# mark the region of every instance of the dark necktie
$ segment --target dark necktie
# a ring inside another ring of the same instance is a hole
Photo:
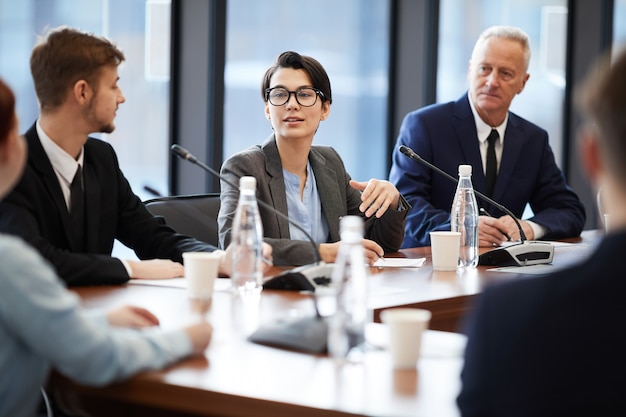
[[[486,192],[487,196],[491,197],[494,189],[497,175],[497,162],[495,150],[495,144],[499,136],[497,130],[493,129],[487,139],[488,143],[487,153],[486,160]]]
[[[70,187],[70,216],[74,241],[79,249],[84,249],[85,210],[84,193],[82,169],[79,164],[78,167]]]

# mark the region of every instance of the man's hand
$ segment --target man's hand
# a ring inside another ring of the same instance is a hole
[[[486,216],[479,216],[479,245],[492,247],[495,246],[500,246],[508,240],[507,236],[511,238],[512,241],[516,241],[520,240],[520,234],[517,226],[513,219],[510,216],[506,215],[499,218],[495,218]],[[531,227],[526,221],[518,220],[528,240],[532,240],[534,237],[534,233]]]
[[[361,197],[362,202],[359,208],[360,211],[365,213],[368,218],[375,214],[378,219],[390,208],[394,210],[398,210],[400,194],[396,187],[388,181],[375,179],[371,179],[366,182],[358,182],[354,180],[350,180],[351,187],[362,192]]]
[[[111,311],[107,313],[107,319],[111,326],[140,328],[141,327],[150,327],[159,325],[159,319],[152,313],[144,308],[133,306],[125,306]]]
[[[155,260],[133,261],[126,261],[130,267],[132,272],[130,278],[139,279],[166,279],[184,276],[184,269],[182,264],[170,260],[160,259],[153,259]]]
[[[512,240],[521,240],[519,229],[512,218],[506,215],[499,218],[504,226],[506,232],[508,233]],[[519,219],[518,220],[523,230],[525,235],[528,240],[533,240],[535,236],[532,228],[529,223],[523,220]]]

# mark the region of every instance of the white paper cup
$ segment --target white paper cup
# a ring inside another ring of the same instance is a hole
[[[220,253],[202,252],[188,252],[183,253],[184,269],[184,274],[187,286],[187,291],[190,298],[197,299],[208,299],[212,297],[216,277],[217,277],[221,255]]]
[[[431,316],[431,312],[423,309],[407,308],[394,308],[381,311],[381,321],[388,326],[389,332],[389,346],[391,354],[393,367],[396,369],[415,369],[420,355],[421,343],[423,331],[427,329]]]
[[[430,232],[431,244],[431,250],[433,269],[440,271],[449,271],[456,270],[458,265],[460,246],[460,232],[444,231],[436,231]]]

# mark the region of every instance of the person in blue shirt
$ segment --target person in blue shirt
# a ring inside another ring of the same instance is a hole
[[[260,91],[264,101],[264,113],[271,125],[273,132],[262,145],[255,146],[231,156],[222,165],[221,174],[233,184],[237,184],[242,176],[254,176],[257,181],[257,198],[272,206],[301,225],[311,236],[323,261],[334,262],[338,250],[340,218],[347,215],[359,215],[365,218],[365,237],[363,243],[366,260],[372,264],[387,251],[398,251],[404,232],[404,222],[409,206],[393,184],[385,180],[372,179],[362,182],[353,180],[347,172],[340,156],[332,147],[312,145],[317,130],[330,113],[332,98],[330,80],[323,66],[316,59],[287,50],[278,56],[276,62],[266,71]],[[273,248],[274,263],[278,265],[300,265],[315,262],[317,258],[311,244],[302,232],[271,211],[260,207],[265,239]],[[231,240],[231,230],[238,199],[238,190],[222,180],[221,187],[221,205],[218,220],[221,247],[227,247]]]
[[[34,417],[41,398],[40,387],[44,384],[52,367],[62,374],[82,384],[97,386],[126,378],[140,371],[161,368],[188,355],[202,354],[210,342],[213,327],[205,321],[180,329],[164,331],[157,328],[158,318],[147,310],[139,307],[126,306],[110,312],[82,310],[77,296],[66,289],[50,264],[35,250],[18,237],[0,233],[0,417]],[[17,134],[18,125],[15,109],[15,98],[8,86],[0,79],[0,200],[4,197],[18,181],[24,169],[27,151],[24,138]]]

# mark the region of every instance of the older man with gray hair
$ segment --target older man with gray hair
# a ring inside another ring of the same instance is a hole
[[[522,92],[530,76],[528,72],[530,51],[528,35],[518,28],[505,26],[494,26],[484,31],[476,43],[468,66],[469,91],[455,102],[431,105],[407,114],[402,123],[393,156],[390,180],[413,207],[407,217],[403,247],[430,246],[429,232],[437,230],[450,230],[450,211],[456,186],[446,178],[407,158],[398,151],[401,145],[408,146],[423,158],[454,176],[460,164],[472,165],[472,180],[475,189],[493,198],[520,218],[529,203],[534,214],[532,218],[520,222],[527,239],[555,239],[578,236],[586,222],[584,208],[576,194],[569,188],[561,171],[557,165],[545,130],[509,111],[513,98]],[[510,237],[515,240],[520,238],[519,230],[513,219],[496,208],[482,202],[478,202],[488,215],[479,218],[479,246],[498,246]]]

